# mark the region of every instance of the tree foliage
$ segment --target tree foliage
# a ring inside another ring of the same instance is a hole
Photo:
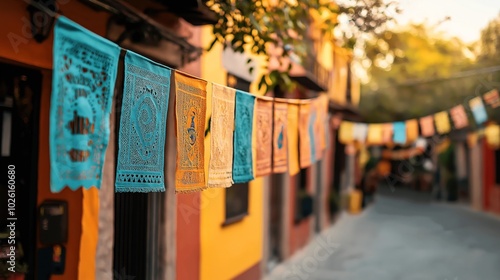
[[[370,82],[363,87],[361,103],[362,110],[371,122],[382,122],[415,118],[438,112],[466,102],[466,98],[473,95],[480,76],[472,74],[462,78],[455,78],[454,74],[470,69],[474,64],[474,55],[471,48],[456,38],[447,38],[424,25],[411,25],[399,31],[388,31],[384,33],[385,41],[373,40],[366,47],[366,64],[371,64],[368,70],[370,77]]]
[[[218,42],[225,46],[231,46],[235,51],[242,52],[248,48],[252,53],[269,57],[267,45],[272,44],[282,49],[285,56],[292,52],[302,59],[311,55],[311,41],[308,34],[314,18],[314,25],[326,39],[334,40],[334,31],[338,24],[337,16],[341,15],[348,20],[349,29],[343,32],[341,40],[347,46],[352,46],[358,33],[381,33],[386,22],[392,20],[392,16],[387,11],[394,7],[396,3],[382,0],[347,0],[337,4],[330,0],[251,0],[247,1],[231,0],[208,0],[207,5],[219,15],[219,19],[213,28],[214,38],[209,50]],[[262,79],[261,84],[266,84],[266,80],[273,84],[290,81],[284,77],[288,73],[280,73],[275,71]]]
[[[498,64],[500,61],[500,13],[495,19],[491,20],[485,28],[481,32],[481,37],[479,43],[479,62],[483,64]]]

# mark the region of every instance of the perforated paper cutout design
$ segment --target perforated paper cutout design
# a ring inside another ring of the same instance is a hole
[[[463,106],[459,105],[454,107],[450,110],[450,114],[454,124],[455,129],[460,129],[464,128],[468,126],[468,117]]]
[[[287,171],[288,162],[287,159],[288,153],[287,124],[287,116],[288,104],[283,102],[274,102],[274,120],[273,143],[273,173],[283,173]]]
[[[253,170],[252,143],[253,124],[255,103],[255,96],[249,94],[238,90],[236,92],[235,117],[235,122],[233,155],[234,159],[233,166],[233,170],[232,174],[234,183],[242,183],[250,181],[254,179]]]
[[[312,161],[311,142],[311,137],[312,133],[311,132],[312,128],[311,123],[310,109],[311,105],[310,102],[305,101],[300,104],[299,115],[299,150],[300,168],[306,168],[310,166]]]
[[[484,95],[484,98],[485,102],[493,108],[496,108],[500,106],[500,98],[498,90],[495,89],[488,92]]]
[[[171,71],[131,51],[127,51],[125,58],[125,74],[120,124],[118,157],[115,186],[117,192],[149,192],[164,191],[164,152],[166,133],[166,122],[168,107]]]
[[[118,46],[109,41],[94,34],[61,15],[56,22],[54,31],[53,64],[53,82],[50,115],[50,148],[51,192],[59,192],[65,187],[72,189],[93,187],[100,188],[105,153],[108,145],[110,131],[109,125],[113,94],[120,50]]]
[[[318,137],[317,130],[317,125],[320,115],[318,111],[315,103],[312,103],[312,104],[309,117],[308,129],[310,148],[310,158],[311,164],[315,163],[317,159],[316,156],[317,152],[316,141],[317,143],[316,138]]]
[[[299,153],[299,130],[298,126],[299,110],[299,104],[289,103],[288,106],[288,111],[287,116],[288,120],[288,124],[287,128],[288,132],[288,151],[289,149],[288,157],[289,165],[288,167],[290,176],[294,176],[300,172]]]
[[[475,121],[478,125],[482,124],[487,121],[487,113],[482,100],[480,96],[474,98],[469,101],[470,107],[474,117]]]
[[[229,187],[233,184],[232,177],[233,145],[234,120],[235,100],[235,90],[231,88],[213,84],[212,91],[212,107],[211,130],[211,143],[209,167],[209,172],[208,187]]]
[[[434,121],[432,114],[431,116],[422,117],[420,120],[420,124],[421,132],[422,136],[427,137],[433,136],[435,134]]]
[[[256,101],[256,144],[257,142],[256,151],[256,176],[265,176],[270,174],[272,170],[272,142],[273,134],[272,136],[273,110],[273,102],[265,99],[257,98]]]
[[[204,141],[206,110],[206,88],[207,82],[202,80],[187,76],[175,71],[176,111],[177,141],[176,183],[176,192],[188,192],[197,191],[206,188],[205,172],[204,167]]]

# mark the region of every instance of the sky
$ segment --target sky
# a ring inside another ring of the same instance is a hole
[[[500,0],[399,0],[399,7],[404,11],[396,17],[398,24],[403,24],[411,22],[417,23],[426,22],[431,25],[438,23],[448,16],[452,18],[440,24],[438,30],[444,32],[450,36],[459,38],[468,43],[473,42],[479,39],[481,29],[485,27],[491,19],[495,18],[500,12]]]

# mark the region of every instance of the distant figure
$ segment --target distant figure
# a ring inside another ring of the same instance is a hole
[[[382,160],[371,158],[365,166],[363,178],[359,187],[363,194],[363,200],[362,207],[366,207],[370,203],[372,202],[375,194],[377,190],[379,184],[381,180],[390,174],[391,168],[391,163],[386,160]]]

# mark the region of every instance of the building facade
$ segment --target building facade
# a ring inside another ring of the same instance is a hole
[[[175,195],[174,190],[175,156],[168,153],[175,150],[175,137],[166,137],[166,193],[114,193],[117,116],[116,109],[111,114],[111,135],[105,162],[101,189],[50,191],[49,136],[49,118],[52,76],[53,23],[57,12],[99,35],[119,43],[123,48],[132,50],[166,65],[209,81],[258,94],[256,78],[266,70],[258,66],[264,59],[253,56],[258,71],[253,76],[241,70],[250,54],[230,54],[219,45],[204,54],[201,48],[207,46],[213,37],[210,25],[214,22],[213,16],[199,1],[185,1],[184,5],[176,5],[174,1],[122,1],[114,0],[84,1],[53,1],[53,5],[30,5],[29,2],[9,0],[0,3],[0,14],[8,24],[1,26],[0,57],[2,117],[2,168],[15,164],[17,180],[18,237],[24,252],[23,262],[27,264],[26,279],[112,279],[129,275],[141,279],[259,279],[278,263],[288,258],[304,246],[318,233],[330,225],[338,209],[337,199],[346,160],[343,145],[339,143],[336,131],[340,118],[356,113],[352,106],[359,102],[359,91],[350,69],[351,55],[331,42],[320,38],[313,39],[316,44],[312,66],[298,65],[295,80],[300,85],[296,91],[289,93],[270,92],[266,95],[294,98],[311,98],[325,91],[330,99],[330,142],[322,158],[296,175],[277,174],[256,179],[247,184],[236,185],[228,189],[209,189],[202,192]],[[43,216],[40,210],[52,205],[64,206],[67,223],[54,223],[49,230],[42,227]],[[166,135],[174,135],[173,101],[170,104]],[[124,75],[117,75],[114,104],[118,103]],[[53,243],[44,242],[46,233],[64,233]],[[322,80],[304,80],[312,73]],[[161,39],[150,39],[152,29]],[[211,151],[208,147],[205,151],[207,159]],[[209,147],[209,133],[204,142]],[[57,261],[50,257],[59,253]],[[171,8],[165,15],[165,5]],[[211,110],[209,96],[207,112]]]

